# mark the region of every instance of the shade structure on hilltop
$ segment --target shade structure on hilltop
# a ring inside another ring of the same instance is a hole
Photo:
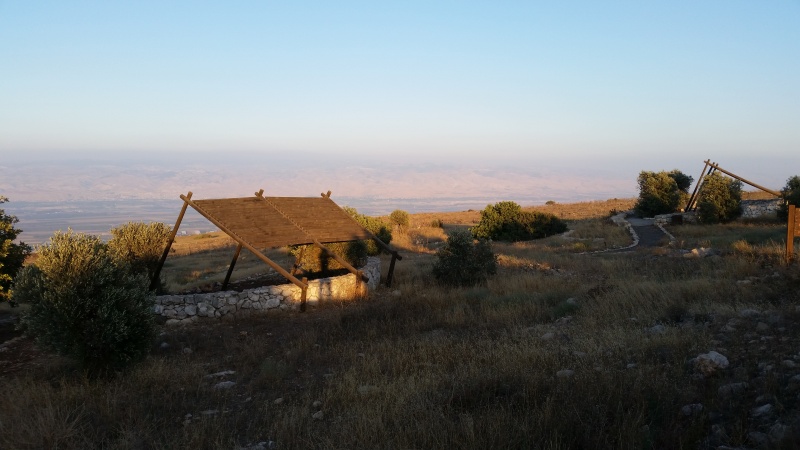
[[[324,243],[343,242],[370,239],[374,240],[379,247],[392,255],[387,281],[387,285],[391,284],[395,261],[403,258],[396,251],[358,223],[332,200],[329,192],[318,197],[265,197],[261,189],[254,197],[192,200],[192,192],[180,196],[184,203],[154,276],[151,287],[157,286],[161,269],[168,255],[187,207],[190,206],[238,243],[236,251],[223,284],[223,290],[227,285],[241,250],[245,248],[297,286],[302,289],[302,301],[304,306],[307,286],[306,279],[301,280],[268,258],[261,250],[267,248],[311,244],[318,247],[355,275],[360,282],[367,278],[358,270],[325,247]]]

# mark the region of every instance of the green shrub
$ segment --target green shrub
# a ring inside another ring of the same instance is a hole
[[[23,242],[17,243],[13,243],[22,231],[14,226],[18,221],[17,217],[12,215],[7,215],[3,209],[0,209],[0,302],[11,300],[11,286],[14,279],[17,274],[22,267],[25,259],[31,253],[31,247]],[[8,201],[7,197],[0,196],[0,204],[4,203]],[[13,307],[17,302],[10,302]]]
[[[344,268],[340,263],[319,248],[314,245],[299,245],[290,247],[290,254],[297,258],[296,262],[304,271],[312,273],[320,273],[324,274],[330,271]],[[366,241],[351,241],[349,242],[343,242],[323,244],[328,249],[346,261],[352,266],[356,268],[363,267],[366,263],[368,255]]]
[[[681,204],[688,200],[688,190],[691,186],[692,177],[684,174],[678,170],[655,172],[643,171],[638,175],[639,197],[634,207],[637,215],[644,217],[650,217],[660,214],[667,214],[677,211]]]
[[[25,268],[19,273],[13,299],[31,304],[29,312],[23,316],[23,324],[39,345],[75,359],[86,369],[93,373],[121,369],[144,357],[155,336],[151,295],[148,291],[148,279],[142,274],[133,274],[127,264],[114,258],[98,237],[76,234],[70,230],[66,233],[56,232],[48,243],[38,250],[39,256],[35,264]]]
[[[143,274],[152,280],[160,258],[165,248],[170,235],[170,227],[160,222],[153,222],[149,224],[141,222],[128,222],[111,230],[112,238],[108,244],[108,249],[111,255],[130,264],[131,270],[137,274]]]
[[[470,231],[455,230],[449,234],[447,242],[437,253],[438,259],[433,268],[433,274],[440,283],[451,286],[472,286],[486,283],[490,275],[494,275],[497,270],[497,257],[492,251],[489,241],[481,239],[475,242]]]
[[[481,221],[471,230],[474,237],[480,239],[491,239],[511,242],[541,238],[567,231],[567,224],[554,215],[545,213],[524,211],[517,203],[510,201],[504,201],[486,207],[481,213]]]
[[[368,216],[358,213],[355,208],[345,206],[342,209],[357,221],[362,226],[380,239],[384,243],[388,245],[392,239],[392,233],[390,227],[380,219]],[[373,256],[377,255],[381,253],[381,249],[373,240],[368,240],[366,243],[368,255]]]
[[[732,221],[741,215],[741,198],[742,184],[740,181],[725,177],[715,172],[705,178],[697,205],[698,209],[698,218],[701,223],[711,224]]]
[[[777,212],[777,215],[779,219],[784,221],[788,219],[788,205],[790,204],[800,208],[800,176],[793,176],[787,180],[785,187],[781,191],[782,196],[785,201],[779,208]]]
[[[408,228],[410,221],[410,217],[409,213],[403,210],[398,210],[393,211],[389,216],[390,222],[402,230]]]

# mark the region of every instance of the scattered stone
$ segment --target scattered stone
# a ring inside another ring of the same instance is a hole
[[[547,341],[548,340],[552,340],[554,337],[554,333],[552,332],[547,332],[540,337],[540,339]]]
[[[732,383],[721,386],[718,389],[718,395],[725,397],[729,397],[734,395],[738,395],[744,392],[749,386],[749,384],[745,382],[740,382],[738,383]]]
[[[214,387],[214,389],[220,390],[224,390],[232,388],[236,383],[232,381],[222,381],[224,382],[217,383]]]
[[[218,414],[219,412],[219,410],[215,409],[211,409],[209,410],[201,411],[200,415],[201,414],[203,416],[213,416]]]
[[[206,375],[205,376],[204,378],[208,379],[213,378],[218,378],[226,376],[235,374],[236,372],[232,370],[227,370],[215,373]]]
[[[662,334],[662,335],[666,333],[666,328],[664,325],[658,324],[647,330],[649,334]]]
[[[758,322],[756,326],[756,331],[760,332],[764,332],[769,330],[769,325],[763,322]]]
[[[393,292],[392,290],[392,295],[396,297],[398,297],[402,295],[402,292],[399,290],[394,290]]]
[[[322,406],[322,402],[319,400],[317,400],[313,402],[312,405],[313,408],[318,409]]]
[[[773,404],[767,404],[762,406],[754,408],[751,411],[752,416],[755,417],[760,417],[765,416],[771,413],[773,408]]]
[[[687,404],[681,408],[681,414],[685,416],[691,416],[696,415],[703,411],[704,407],[701,403],[694,404]]]
[[[788,360],[783,360],[781,364],[785,367],[790,369],[795,368],[798,366],[796,362],[792,360],[786,359]]]
[[[728,359],[723,355],[715,351],[711,351],[708,353],[698,355],[694,360],[694,366],[697,371],[707,377],[712,375],[719,370],[727,368],[729,365]]]
[[[578,306],[578,302],[577,299],[571,297],[566,300],[565,303],[566,304],[570,306],[574,307]]]
[[[357,353],[357,355],[356,356],[360,358],[365,358],[365,354],[363,353]]]
[[[312,418],[315,420],[321,420],[324,418],[324,414],[323,411],[320,410],[312,414]]]
[[[584,358],[589,355],[585,352],[579,351],[573,351],[573,355],[579,358]]]
[[[558,371],[556,374],[557,377],[563,379],[570,378],[574,375],[574,371],[569,369],[565,369]]]
[[[192,349],[188,347],[184,347],[182,351],[184,355],[185,354],[188,355],[192,353]]]
[[[630,363],[626,365],[626,369],[633,369],[637,367],[637,364],[635,363]]]
[[[171,346],[166,342],[162,342],[160,345],[160,348],[163,349],[167,349]]]
[[[278,398],[276,398],[273,402],[273,404],[278,405],[282,404],[284,402],[284,398],[280,397]]]

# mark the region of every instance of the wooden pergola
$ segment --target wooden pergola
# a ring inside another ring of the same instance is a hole
[[[721,172],[733,178],[749,185],[777,197],[781,197],[781,193],[777,191],[767,188],[737,175],[720,167],[716,162],[711,162],[711,160],[706,160],[703,170],[688,201],[684,211],[688,212],[696,209],[700,194],[704,186],[706,178],[717,171]]]
[[[192,200],[192,192],[180,196],[184,203],[153,277],[151,288],[158,286],[160,273],[176,236],[186,210],[190,206],[238,243],[222,287],[226,288],[241,250],[245,248],[302,290],[301,303],[305,304],[308,282],[306,277],[299,279],[266,256],[261,249],[310,244],[315,245],[357,277],[358,282],[369,281],[365,275],[326,247],[325,243],[341,242],[372,239],[383,250],[392,255],[386,283],[390,287],[396,260],[403,260],[399,253],[363,227],[333,201],[330,197],[330,191],[320,197],[264,197],[262,189],[252,197],[197,200]]]

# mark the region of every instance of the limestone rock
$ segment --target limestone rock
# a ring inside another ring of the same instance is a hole
[[[715,351],[711,351],[708,353],[698,355],[694,360],[694,366],[697,371],[707,377],[712,375],[719,370],[726,369],[729,365],[729,361],[725,356]]]

